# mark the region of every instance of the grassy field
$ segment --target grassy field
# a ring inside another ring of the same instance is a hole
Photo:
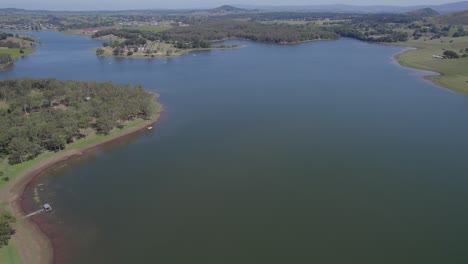
[[[0,54],[9,54],[13,59],[26,55],[33,53],[35,51],[32,49],[23,49],[24,53],[22,54],[20,53],[20,49],[18,48],[6,48],[0,47]]]
[[[9,264],[17,264],[21,263],[19,255],[17,250],[14,246],[14,245],[10,243],[9,245],[0,249],[0,263]]]
[[[146,26],[142,26],[126,27],[123,28],[127,29],[135,29],[139,30],[152,32],[154,33],[158,33],[169,29],[173,27],[169,24],[171,23],[161,23],[160,25],[156,26],[149,26],[151,25]]]
[[[438,59],[431,57],[434,55],[443,55],[444,51],[448,50],[452,50],[461,55],[466,53],[459,51],[468,48],[468,35],[467,37],[455,38],[449,38],[435,39],[433,40],[421,38],[418,40],[410,40],[407,42],[396,44],[403,46],[410,46],[415,47],[418,49],[408,51],[397,56],[397,60],[403,65],[408,67],[431,71],[437,72],[441,74],[440,76],[433,76],[429,77],[434,83],[461,93],[465,93],[468,94],[468,58],[450,59]]]

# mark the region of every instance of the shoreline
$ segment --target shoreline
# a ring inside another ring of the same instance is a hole
[[[13,61],[7,64],[0,64],[0,72],[7,71],[11,70],[13,68],[16,61],[17,60],[20,58],[23,58],[27,56],[35,53],[36,51],[36,49],[34,48],[26,48],[27,52],[28,53],[23,54],[20,56],[12,57]]]
[[[422,68],[414,67],[406,63],[402,62],[401,58],[401,54],[402,55],[408,52],[415,51],[416,51],[423,48],[413,46],[409,46],[395,45],[389,44],[389,46],[402,47],[402,51],[397,53],[393,55],[393,61],[401,67],[407,68],[412,70],[421,71],[421,73],[418,77],[426,81],[432,85],[436,87],[441,88],[447,91],[452,92],[463,94],[466,94],[461,91],[445,86],[439,83],[435,78],[436,77],[444,76],[444,74],[440,72],[427,70]],[[424,72],[428,73],[426,74],[422,73]]]
[[[424,72],[433,74],[428,74],[422,73],[420,76],[422,79],[439,88],[441,88],[447,91],[452,92],[459,94],[468,94],[468,90],[460,88],[457,83],[444,83],[443,77],[451,78],[447,74],[442,71],[445,69],[435,69],[425,65],[421,65],[419,66],[415,64],[417,62],[408,62],[404,61],[402,57],[406,54],[412,52],[416,52],[428,49],[427,47],[415,45],[412,45],[412,43],[398,42],[394,43],[382,44],[387,46],[401,47],[403,51],[394,54],[393,59],[399,66],[410,69]],[[461,58],[457,60],[463,60]]]
[[[98,57],[110,57],[122,59],[128,58],[129,59],[161,59],[179,57],[188,54],[192,52],[203,51],[219,50],[236,49],[244,48],[247,46],[245,45],[239,45],[241,46],[231,47],[224,47],[220,48],[216,47],[210,48],[202,48],[196,49],[182,50],[182,52],[170,55],[164,55],[156,56],[156,55],[153,57],[149,55],[148,56],[136,55],[126,56],[128,55],[115,55],[111,54],[95,55]],[[96,47],[92,49],[95,51],[100,47]]]
[[[154,125],[160,117],[163,110],[162,105],[156,101],[159,95],[155,94],[154,103],[154,108],[160,109],[149,120],[145,120],[140,124],[130,127],[124,129],[95,142],[90,143],[84,146],[59,152],[22,171],[7,184],[0,189],[0,200],[6,203],[5,208],[9,209],[17,219],[15,226],[16,233],[12,237],[10,242],[17,250],[21,263],[28,263],[47,264],[54,263],[54,246],[51,240],[34,220],[30,218],[24,220],[25,211],[22,204],[22,199],[27,186],[44,171],[54,166],[77,156],[84,155],[88,152],[106,144],[116,141],[144,130],[147,126]]]

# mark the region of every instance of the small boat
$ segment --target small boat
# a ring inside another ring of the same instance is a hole
[[[51,204],[45,203],[47,204],[44,204],[42,208],[44,210],[42,211],[49,212],[52,210],[52,209],[50,205]]]
[[[152,130],[154,128],[152,126],[148,126],[147,128],[148,130]]]

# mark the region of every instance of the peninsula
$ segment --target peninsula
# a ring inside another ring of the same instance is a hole
[[[80,154],[91,148],[133,133],[152,125],[158,118],[162,110],[161,106],[156,100],[158,95],[146,91],[140,86],[119,85],[108,82],[102,83],[91,81],[61,81],[53,79],[11,79],[0,81],[0,199],[3,203],[0,211],[11,211],[18,221],[13,243],[0,250],[0,259],[21,259],[25,263],[47,263],[51,249],[46,239],[33,224],[22,218],[23,213],[17,199],[28,182],[41,171],[59,162]],[[36,241],[42,241],[41,246],[35,247]],[[35,237],[33,241],[24,237]]]
[[[37,44],[33,38],[29,36],[14,34],[10,33],[0,32],[0,71],[8,69],[14,62],[18,58],[34,52],[34,48]]]

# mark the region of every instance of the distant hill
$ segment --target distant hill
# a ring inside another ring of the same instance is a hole
[[[465,10],[465,11],[453,13],[446,14],[439,17],[438,20],[440,22],[445,24],[460,25],[468,25],[468,10]]]
[[[453,12],[463,11],[468,9],[468,1],[462,1],[453,3],[437,5],[429,5],[407,6],[394,6],[378,5],[368,6],[346,5],[339,4],[327,5],[318,5],[296,6],[273,6],[235,5],[239,7],[251,9],[258,9],[272,11],[291,11],[314,12],[325,12],[348,13],[405,13],[422,9],[429,8],[443,14]]]
[[[439,15],[441,14],[433,9],[429,8],[423,8],[425,9],[420,9],[406,13],[413,16],[422,17],[434,17]]]
[[[234,7],[235,6],[226,5],[224,5],[213,9],[209,9],[208,11],[213,13],[224,12],[242,12],[247,11],[246,9]]]

